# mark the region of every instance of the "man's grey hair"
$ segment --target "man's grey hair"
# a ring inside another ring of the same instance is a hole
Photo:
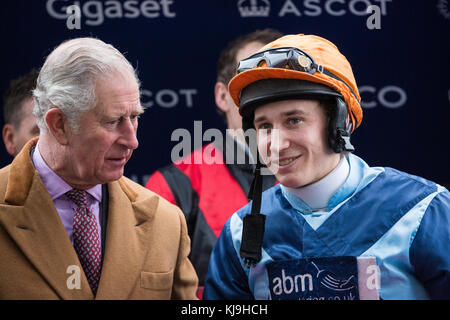
[[[113,46],[97,39],[91,38],[76,38],[62,43],[48,56],[38,76],[36,88],[33,92],[35,103],[33,113],[37,119],[37,123],[41,131],[47,131],[47,126],[45,120],[46,113],[51,109],[56,107],[60,109],[67,118],[72,129],[78,132],[81,115],[93,108],[97,104],[96,93],[96,84],[99,79],[108,77],[118,73],[128,77],[128,72],[135,78],[139,89],[139,80],[134,69],[128,60]]]

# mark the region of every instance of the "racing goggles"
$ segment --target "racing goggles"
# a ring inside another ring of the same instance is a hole
[[[264,66],[270,68],[276,68],[289,69],[307,73],[312,75],[317,72],[320,72],[329,76],[345,84],[349,89],[358,102],[357,96],[353,91],[349,85],[339,77],[326,69],[322,65],[316,64],[313,58],[305,52],[297,48],[291,47],[279,47],[265,50],[240,61],[238,67],[237,72],[238,74],[245,71],[253,69],[256,67]],[[265,65],[262,65],[264,61]]]

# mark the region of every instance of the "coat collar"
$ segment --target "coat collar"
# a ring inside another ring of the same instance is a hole
[[[20,153],[16,156],[11,164],[10,172],[5,197],[5,203],[13,205],[23,205],[30,191],[34,175],[37,173],[31,160],[30,153],[32,148],[34,148],[38,140],[38,136],[29,141],[23,148]]]
[[[48,283],[62,299],[90,299],[94,298],[76,253],[72,245],[51,199],[31,161],[30,152],[37,142],[37,137],[27,143],[11,164],[4,202],[6,204],[0,204],[0,223],[5,229],[23,253]],[[148,247],[148,223],[156,212],[159,199],[157,196],[140,196],[134,189],[128,179],[123,178],[108,184],[109,198],[109,214],[106,233],[106,245],[101,278],[96,299],[127,299],[136,284]],[[67,270],[71,266],[78,266],[81,271],[81,289],[69,289],[67,284],[72,274]]]

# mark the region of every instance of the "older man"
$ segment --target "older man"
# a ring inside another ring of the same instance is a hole
[[[62,43],[48,57],[40,72],[34,94],[36,103],[34,110],[40,130],[40,137],[30,141],[10,165],[0,170],[0,249],[2,256],[0,263],[0,299],[194,299],[197,285],[197,276],[187,257],[190,245],[184,217],[180,210],[155,194],[123,177],[124,166],[138,146],[136,135],[139,115],[143,112],[140,102],[138,80],[130,63],[112,46],[91,38],[79,38]]]

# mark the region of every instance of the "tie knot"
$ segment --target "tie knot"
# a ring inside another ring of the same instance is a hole
[[[82,208],[86,208],[88,205],[87,199],[87,195],[86,191],[77,189],[73,189],[67,192],[66,193],[67,197],[72,201],[79,207]]]

